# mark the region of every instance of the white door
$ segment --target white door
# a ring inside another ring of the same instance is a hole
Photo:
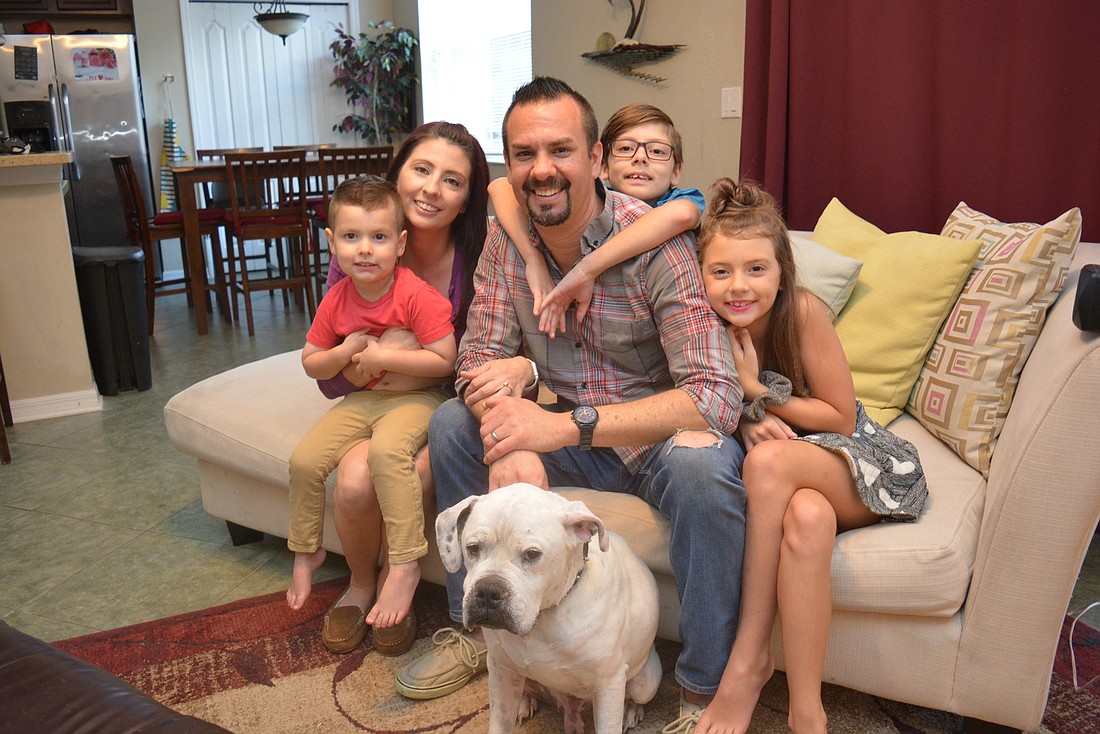
[[[286,42],[262,29],[256,22],[253,2],[180,2],[195,149],[288,145],[356,142],[332,129],[349,111],[342,88],[331,87],[333,63],[329,45],[335,38],[338,25],[354,35],[358,33],[358,4],[288,4],[288,11],[309,14],[305,29],[287,37]]]

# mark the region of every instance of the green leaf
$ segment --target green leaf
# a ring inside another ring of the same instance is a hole
[[[413,49],[418,43],[409,30],[395,27],[392,21],[367,21],[367,27],[380,32],[373,37],[361,32],[357,39],[345,33],[342,27],[337,28],[337,38],[329,45],[335,62],[331,85],[343,88],[350,105],[363,113],[349,115],[333,128],[345,132],[355,132],[370,142],[392,141],[392,134],[410,130],[414,121],[408,102],[408,96],[419,82],[415,74]]]

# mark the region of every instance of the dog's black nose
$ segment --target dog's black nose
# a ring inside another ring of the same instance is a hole
[[[485,609],[497,609],[507,602],[511,595],[509,588],[502,580],[494,578],[488,578],[480,580],[475,589],[475,595],[480,606]]]

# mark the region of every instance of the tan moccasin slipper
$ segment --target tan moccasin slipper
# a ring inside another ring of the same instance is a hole
[[[417,625],[415,610],[410,608],[408,615],[399,623],[390,627],[382,628],[374,627],[372,637],[374,649],[382,655],[395,656],[403,654],[411,648],[416,639]]]
[[[365,621],[365,613],[356,606],[352,605],[338,606],[346,594],[346,591],[325,614],[321,636],[325,647],[331,652],[337,654],[344,654],[352,651],[365,639],[367,632],[367,625]]]

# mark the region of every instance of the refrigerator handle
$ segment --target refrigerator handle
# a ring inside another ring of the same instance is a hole
[[[60,97],[61,103],[61,107],[64,114],[64,130],[67,141],[67,146],[73,155],[72,172],[74,181],[81,180],[80,169],[73,138],[71,112],[68,90],[67,85],[63,83],[60,85],[61,93]]]
[[[65,138],[62,124],[61,115],[60,104],[56,90],[53,83],[48,85],[48,94],[50,114],[51,132],[55,149],[61,151],[67,150],[67,142]]]

